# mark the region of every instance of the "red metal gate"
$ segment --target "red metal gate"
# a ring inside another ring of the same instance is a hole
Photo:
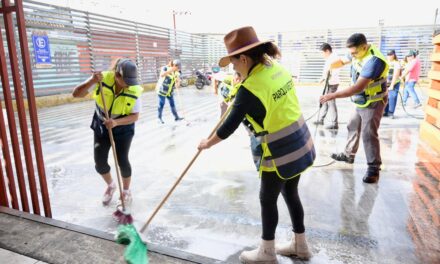
[[[3,90],[3,97],[7,115],[8,126],[6,126],[3,114],[0,114],[0,137],[2,145],[4,164],[0,164],[0,205],[23,211],[41,215],[40,202],[42,202],[45,216],[52,217],[43,159],[35,99],[31,67],[22,0],[15,0],[13,5],[7,0],[2,0],[0,10],[4,23],[4,29],[0,28],[0,64],[1,82]],[[5,31],[13,87],[14,99],[12,94],[2,31]],[[15,98],[19,126],[21,137],[21,142],[19,138],[13,104]],[[26,117],[27,112],[25,106],[27,100],[31,131],[31,139],[28,130],[28,123]],[[16,44],[15,30],[17,30],[19,38],[19,48]],[[28,199],[28,191],[30,195],[32,204],[31,210]],[[31,144],[33,140],[33,150],[35,157],[34,161]],[[9,145],[11,145],[13,156],[12,160]],[[24,154],[24,165],[22,159],[21,148]],[[35,172],[34,162],[36,164],[38,179]],[[36,189],[39,182],[40,192]],[[19,196],[17,192],[16,181],[18,185]],[[10,142],[6,129],[9,130]],[[22,83],[26,86],[24,91]],[[23,76],[19,73],[22,69]],[[3,109],[1,101],[0,108]]]

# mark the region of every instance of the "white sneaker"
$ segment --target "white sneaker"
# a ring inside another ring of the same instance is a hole
[[[422,106],[422,104],[420,103],[417,104],[412,107],[415,109]]]
[[[115,186],[114,181],[112,184],[108,185],[106,190],[103,196],[102,201],[103,205],[106,206],[109,204],[112,199],[114,193],[116,189],[116,184]]]

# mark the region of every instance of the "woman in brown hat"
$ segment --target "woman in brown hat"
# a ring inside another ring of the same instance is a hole
[[[242,252],[239,259],[244,263],[277,263],[276,253],[289,256],[294,255],[307,260],[311,255],[305,239],[304,216],[303,208],[298,193],[298,185],[300,174],[312,165],[315,158],[315,151],[310,133],[304,121],[295,91],[291,74],[274,59],[281,56],[277,46],[270,41],[259,41],[253,27],[244,27],[233,31],[225,36],[224,40],[228,55],[220,60],[219,64],[222,68],[232,63],[235,71],[241,74],[243,80],[229,115],[223,124],[211,138],[202,140],[199,145],[200,150],[209,148],[230,136],[245,118],[251,125],[252,131],[261,142],[263,153],[260,161],[259,172],[261,177],[260,194],[260,200],[262,220],[262,240],[260,245],[256,250]],[[290,214],[294,233],[291,241],[285,245],[274,247],[275,232],[278,220],[277,200],[280,192],[283,196]]]

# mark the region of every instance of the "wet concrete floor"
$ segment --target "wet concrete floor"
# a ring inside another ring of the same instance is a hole
[[[380,138],[382,146],[383,167],[379,184],[367,185],[362,182],[366,161],[362,143],[354,164],[336,163],[323,167],[312,168],[301,176],[300,193],[304,208],[307,237],[314,256],[308,263],[440,263],[440,158],[419,141],[418,132],[419,120],[407,116],[399,104],[396,113],[397,119],[382,119]],[[238,256],[242,250],[256,245],[261,235],[260,209],[258,196],[259,180],[250,155],[249,140],[244,128],[240,127],[228,140],[202,153],[199,158],[144,234],[146,240],[165,246],[221,260],[227,263],[238,263]],[[191,86],[182,90],[177,100],[178,110],[186,117],[186,121],[174,123],[168,104],[165,109],[164,126],[156,122],[157,96],[153,93],[143,94],[143,113],[136,127],[136,133],[130,153],[133,171],[132,190],[134,197],[132,211],[137,228],[142,226],[196,152],[197,143],[209,134],[219,117],[218,100],[209,88],[200,91]],[[54,218],[64,221],[113,233],[117,225],[110,217],[116,206],[116,197],[108,208],[101,205],[101,197],[105,188],[104,183],[94,170],[93,155],[93,134],[89,127],[93,111],[93,102],[84,102],[39,110],[41,134]],[[319,127],[315,139],[318,157],[315,165],[324,165],[330,162],[329,154],[343,149],[347,137],[346,123],[354,107],[347,98],[338,101],[340,128],[336,133]],[[305,118],[316,112],[321,87],[296,87]],[[290,220],[283,199],[279,199],[279,223],[276,236],[278,241],[287,240],[291,234]],[[280,263],[302,263],[297,260],[279,257]],[[423,114],[422,110],[409,107],[408,111],[416,115]],[[313,136],[315,131],[314,116],[308,123]]]

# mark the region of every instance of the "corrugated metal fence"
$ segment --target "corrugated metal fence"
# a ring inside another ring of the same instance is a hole
[[[318,30],[296,31],[273,34],[265,34],[260,38],[273,38],[282,51],[282,62],[300,82],[315,82],[321,78],[324,64],[324,60],[321,55],[319,48],[322,43],[326,42],[332,45],[334,53],[341,57],[347,57],[347,50],[345,46],[346,41],[349,36],[354,33],[362,33],[366,35],[369,43],[373,43],[380,48],[384,55],[391,49],[395,49],[399,60],[403,60],[404,56],[408,53],[410,49],[417,49],[419,52],[419,57],[422,63],[422,69],[421,74],[422,78],[426,78],[431,65],[430,58],[432,51],[432,44],[433,25],[423,25],[419,26],[380,27],[366,28],[330,29]],[[346,67],[341,70],[341,80],[349,82],[349,67]]]
[[[44,95],[70,92],[73,87],[90,76],[91,72],[95,70],[107,70],[118,57],[128,57],[137,62],[139,70],[139,76],[142,83],[151,83],[157,80],[160,68],[171,58],[181,58],[184,74],[191,74],[194,69],[204,68],[208,70],[225,51],[222,42],[206,35],[186,33],[169,29],[106,16],[97,14],[29,1],[25,1],[24,6],[30,53],[34,55],[34,46],[32,42],[32,37],[37,35],[48,36],[51,58],[51,63],[37,65],[35,56],[32,55],[34,83],[37,95]]]
[[[31,56],[33,61],[32,69],[37,96],[70,92],[75,85],[89,77],[92,70],[105,70],[110,68],[112,61],[119,57],[129,57],[136,61],[139,67],[139,75],[142,83],[151,83],[157,80],[160,67],[166,64],[169,58],[181,58],[184,74],[191,74],[193,69],[203,68],[208,69],[215,64],[225,51],[222,41],[222,35],[214,34],[193,34],[135,22],[82,11],[29,1],[25,1],[24,6],[30,53],[34,55],[34,46],[32,42],[32,35],[47,35],[50,43],[51,64],[37,66],[35,56]],[[396,50],[400,59],[412,48],[419,49],[422,63],[422,77],[426,77],[430,65],[429,56],[432,51],[431,45],[433,25],[421,26],[385,27],[346,29],[328,29],[261,34],[260,38],[273,38],[283,53],[282,63],[302,82],[315,82],[320,79],[324,61],[318,48],[324,42],[329,42],[338,56],[346,56],[345,41],[350,34],[357,32],[365,33],[369,41],[379,46],[383,53],[392,48]],[[349,66],[341,71],[341,81],[348,81]]]

